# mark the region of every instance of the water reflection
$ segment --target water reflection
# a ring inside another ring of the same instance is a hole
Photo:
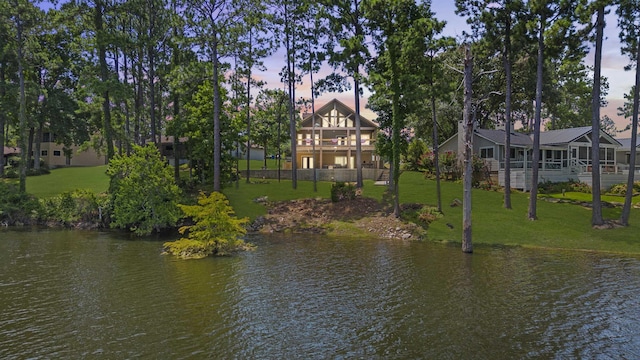
[[[0,235],[0,358],[39,358],[90,357],[101,354],[110,358],[329,358],[640,358],[640,261],[636,258],[588,253],[518,249],[477,248],[473,255],[462,254],[459,249],[437,244],[388,241],[282,237],[254,238],[259,250],[234,257],[185,262],[160,255],[161,241],[125,241],[110,233],[55,231],[32,232],[4,231]]]

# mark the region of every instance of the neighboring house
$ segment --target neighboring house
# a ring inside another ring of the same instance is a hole
[[[590,127],[584,127],[540,132],[540,143],[539,182],[559,182],[573,180],[591,184],[591,172],[592,168],[591,151],[592,132]],[[510,156],[511,172],[511,187],[527,191],[531,189],[531,180],[533,135],[512,132],[511,137],[511,152]],[[498,180],[500,185],[504,185],[504,150],[505,134],[504,130],[474,129],[473,147],[474,153],[485,160],[493,173],[497,173]],[[622,144],[601,130],[600,135],[600,158],[601,184],[603,189],[615,184],[624,182],[625,177],[616,158],[618,152]],[[441,152],[450,151],[460,153],[463,148],[462,138],[456,134],[439,146]],[[459,125],[459,134],[463,130]]]
[[[3,149],[3,154],[4,160],[3,164],[7,166],[8,162],[9,157],[15,156],[19,156],[21,152],[19,148],[17,147],[10,147],[4,146]]]
[[[56,143],[55,134],[48,132],[44,132],[40,146],[40,158],[49,168],[53,168],[67,166],[91,166],[106,165],[106,156],[102,154],[98,154],[94,149],[90,147],[81,151],[79,146],[71,146],[68,153],[65,153],[63,144]]]
[[[355,111],[336,99],[334,99],[315,111],[315,119],[312,114],[304,114],[300,127],[297,131],[297,165],[299,169],[356,169],[356,140]],[[363,168],[380,168],[381,164],[379,158],[375,154],[375,148],[374,144],[378,128],[376,124],[360,115],[361,131],[361,156]]]
[[[621,169],[623,173],[628,174],[630,161],[631,145],[631,139],[629,138],[618,139],[618,140],[622,146],[616,151],[616,157],[618,168]],[[636,175],[640,174],[640,141],[637,141],[636,148],[636,160],[634,168],[635,169]]]
[[[183,164],[188,162],[187,155],[187,150],[186,146],[188,138],[184,137],[179,137],[178,140],[177,149],[174,149],[174,136],[161,136],[160,139],[159,147],[161,155],[166,159],[168,163],[172,166],[175,164],[175,159],[178,158],[178,164]]]

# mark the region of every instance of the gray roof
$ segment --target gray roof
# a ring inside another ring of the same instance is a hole
[[[624,138],[620,139],[615,139],[621,144],[622,149],[630,149],[631,147],[631,139],[629,138]],[[640,147],[640,141],[637,140],[636,148]]]
[[[500,145],[504,145],[505,141],[505,130],[481,129],[476,129],[476,133],[480,136],[488,140]],[[521,133],[515,132],[511,133],[510,141],[512,146],[520,146],[524,147],[532,145],[532,141],[529,135]]]
[[[569,143],[577,139],[586,134],[590,133],[592,129],[591,126],[582,127],[565,129],[546,131],[540,133],[540,144],[545,145],[564,144]]]

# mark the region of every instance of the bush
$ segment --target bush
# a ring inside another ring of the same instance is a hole
[[[609,189],[608,193],[612,195],[617,195],[622,196],[626,195],[627,186],[626,182],[622,184],[618,184],[614,185]],[[636,181],[633,185],[633,190],[632,190],[634,195],[640,193],[640,182]]]
[[[112,220],[110,227],[128,229],[138,235],[146,235],[164,228],[175,226],[181,214],[178,204],[180,190],[175,183],[172,168],[165,163],[154,145],[150,144],[144,147],[134,146],[131,156],[124,156],[116,155],[110,162],[106,173],[110,176],[109,199],[111,207],[110,212]]]
[[[418,212],[418,219],[425,223],[427,225],[428,225],[432,222],[443,217],[443,215],[436,207],[428,206],[423,206]]]
[[[185,215],[193,220],[195,224],[183,226],[179,229],[179,233],[188,235],[174,242],[164,243],[165,251],[185,259],[195,259],[213,255],[226,255],[236,250],[249,248],[239,236],[246,234],[244,225],[248,222],[247,218],[238,219],[235,215],[233,209],[224,195],[215,191],[208,196],[201,192],[196,205],[179,205]]]
[[[341,182],[337,182],[332,185],[331,190],[331,198],[332,202],[337,202],[345,200],[352,200],[356,198],[356,189],[354,185],[349,183]]]
[[[7,225],[24,224],[29,224],[35,221],[39,212],[41,211],[39,202],[35,197],[19,191],[18,186],[0,181],[0,222]]]
[[[40,216],[42,220],[57,222],[67,226],[77,222],[90,223],[101,225],[106,215],[104,210],[108,208],[108,198],[105,196],[99,196],[88,190],[75,189],[74,191],[66,192],[51,198],[40,200],[42,212]]]

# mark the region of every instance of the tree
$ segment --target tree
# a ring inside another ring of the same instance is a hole
[[[173,242],[168,242],[163,245],[167,251],[182,258],[191,259],[196,259],[212,255],[227,255],[231,252],[247,247],[240,236],[246,233],[244,225],[248,222],[248,218],[238,219],[235,215],[233,209],[224,195],[215,191],[208,196],[201,192],[196,205],[179,205],[185,215],[193,220],[194,224],[180,227],[179,233],[187,236]]]
[[[286,142],[289,136],[283,136],[278,128],[279,122],[282,119],[288,95],[283,91],[278,89],[265,89],[260,92],[256,99],[256,112],[254,116],[254,121],[253,126],[254,130],[251,134],[252,141],[263,146],[264,152],[264,166],[267,167],[267,157],[270,152],[276,149],[279,149],[282,144]]]
[[[475,35],[483,35],[488,44],[495,44],[495,51],[502,54],[505,79],[505,97],[504,110],[505,144],[503,156],[505,164],[504,171],[504,207],[511,210],[510,160],[511,144],[512,108],[513,80],[512,71],[513,56],[512,51],[512,39],[514,32],[518,33],[524,22],[522,21],[524,4],[521,0],[485,1],[481,2],[458,0],[456,2],[459,12],[470,17],[468,21],[472,24]]]
[[[370,55],[365,42],[366,28],[361,9],[363,1],[359,0],[338,1],[334,0],[325,0],[324,4],[329,20],[330,33],[333,38],[326,43],[329,57],[329,64],[336,69],[340,68],[353,79],[354,101],[356,136],[356,184],[359,188],[363,186],[362,171],[361,142],[360,98],[362,94],[361,85],[363,81],[363,75],[360,70],[365,64]],[[339,86],[340,91],[344,88]]]
[[[231,48],[231,43],[234,39],[233,35],[241,24],[239,18],[243,3],[226,0],[189,0],[187,4],[186,15],[192,31],[201,48],[201,55],[206,57],[212,66],[211,82],[213,90],[213,191],[221,191],[222,163],[221,115],[223,105],[220,81],[223,76],[221,72],[221,58],[228,55]]]
[[[388,113],[391,119],[392,169],[392,179],[394,206],[394,213],[396,217],[400,217],[399,191],[400,157],[404,145],[401,140],[407,114],[411,113],[424,98],[419,85],[425,70],[425,55],[427,51],[426,38],[441,31],[441,24],[435,18],[428,3],[417,4],[413,1],[409,0],[392,1],[388,0],[374,0],[363,4],[363,11],[372,29],[372,36],[378,56],[369,66],[369,81],[380,104],[387,102],[391,109]]]
[[[473,138],[473,129],[474,121],[471,112],[473,92],[472,88],[473,76],[473,60],[470,47],[467,43],[464,47],[465,56],[464,65],[464,110],[463,115],[464,137],[464,146],[463,201],[463,224],[462,251],[466,253],[473,253],[472,238],[472,207],[471,203],[472,199],[471,193],[473,173],[472,168]]]
[[[529,13],[533,18],[529,26],[534,29],[537,40],[537,59],[536,78],[535,111],[533,126],[533,142],[532,177],[529,201],[528,218],[532,220],[537,220],[537,198],[539,174],[540,150],[540,132],[542,121],[544,74],[544,67],[546,56],[546,45],[557,54],[567,41],[575,36],[575,25],[573,21],[575,17],[575,1],[542,0],[528,3]]]
[[[625,200],[621,214],[620,221],[624,226],[628,226],[632,200],[635,168],[639,109],[640,105],[640,33],[639,29],[640,19],[640,2],[636,0],[621,0],[617,9],[618,21],[618,25],[621,30],[619,35],[622,45],[621,52],[629,56],[632,63],[628,67],[629,70],[635,64],[635,84],[633,88],[633,103],[631,133],[630,159],[629,161],[630,167],[627,182],[627,186]]]
[[[128,229],[138,235],[147,235],[164,228],[174,226],[180,217],[180,210],[178,206],[180,191],[173,177],[172,170],[161,157],[155,145],[151,144],[144,147],[134,145],[132,155],[115,155],[109,164],[107,173],[110,177],[110,184],[108,192],[111,199],[112,211],[112,227],[117,228]]]
[[[600,89],[602,61],[602,49],[603,35],[605,24],[604,18],[606,5],[602,0],[594,4],[597,15],[595,27],[596,29],[595,50],[594,73],[592,108],[592,152],[591,156],[592,160],[592,226],[601,226],[604,222],[602,212],[600,170],[600,108],[601,100]]]

